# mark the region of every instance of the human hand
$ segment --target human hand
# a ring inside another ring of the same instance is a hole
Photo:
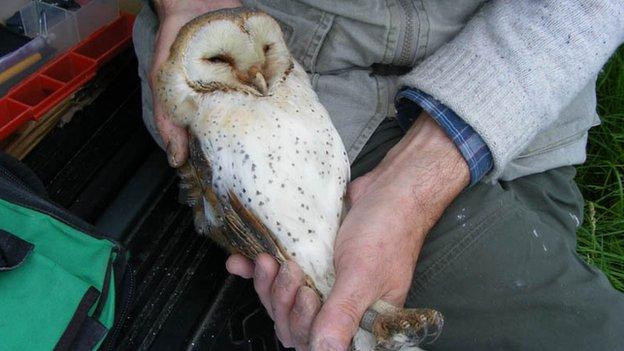
[[[281,266],[269,254],[260,254],[254,262],[238,254],[229,256],[225,266],[229,272],[247,279],[253,278],[254,287],[269,316],[274,320],[276,335],[285,347],[294,347],[300,351],[309,349],[308,338],[313,320],[319,309],[321,304],[317,295],[312,289],[304,285],[304,274],[299,266],[294,261],[289,261]]]
[[[160,23],[156,38],[155,48],[152,65],[149,76],[149,82],[152,89],[154,120],[165,145],[169,164],[173,167],[178,167],[184,164],[188,156],[188,139],[186,131],[182,128],[177,126],[165,116],[163,106],[157,94],[154,93],[154,86],[159,68],[166,60],[169,54],[169,50],[181,27],[194,18],[205,13],[223,8],[237,7],[241,6],[240,0],[156,0],[154,3]]]
[[[423,113],[401,141],[392,149],[375,169],[351,183],[348,190],[351,207],[340,228],[335,243],[334,261],[336,272],[336,282],[314,321],[309,341],[313,351],[347,350],[364,313],[374,302],[382,300],[396,306],[403,306],[409,289],[418,257],[426,235],[452,201],[469,183],[469,168],[454,144],[432,118]]]
[[[340,228],[335,243],[334,262],[336,270],[336,282],[321,308],[317,297],[303,283],[303,274],[296,264],[289,262],[281,268],[267,255],[260,256],[254,264],[240,256],[232,255],[226,264],[231,273],[254,279],[254,285],[261,300],[276,324],[277,335],[285,346],[294,346],[299,350],[347,350],[365,310],[379,299],[398,306],[403,305],[410,285],[417,258],[426,234],[459,192],[469,183],[469,172],[466,163],[452,142],[431,118],[423,114],[404,138],[387,155],[377,168],[350,184],[348,192],[351,207]]]

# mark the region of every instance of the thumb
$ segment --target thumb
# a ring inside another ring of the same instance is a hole
[[[164,115],[161,103],[155,97],[154,102],[154,116],[157,129],[163,141],[164,146],[166,150],[168,162],[170,166],[175,168],[179,167],[185,163],[188,156],[188,135],[186,130],[176,125]]]
[[[318,314],[313,325],[311,339],[311,350],[316,351],[347,351],[352,339],[356,332],[363,314],[372,303],[378,299],[377,290],[371,282],[364,278],[365,274],[360,271],[351,273],[343,270],[341,275],[337,277],[336,282]]]

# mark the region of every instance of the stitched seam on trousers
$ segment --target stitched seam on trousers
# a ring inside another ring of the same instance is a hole
[[[511,205],[507,205],[497,209],[485,217],[478,223],[470,228],[472,229],[467,232],[465,236],[431,264],[425,271],[417,273],[417,279],[412,284],[409,295],[412,298],[429,286],[433,285],[443,277],[441,273],[454,263],[462,256],[464,252],[480,239],[482,235],[486,232],[486,229],[494,225],[497,222],[490,219],[496,218],[501,211],[514,207]]]
[[[396,32],[398,31],[395,24],[393,20],[395,15],[397,11],[396,8],[398,5],[395,0],[386,0],[386,7],[388,19],[388,25],[387,23],[388,32],[386,36],[386,45],[383,56],[382,62],[392,62],[394,53],[396,50],[398,36]],[[395,38],[391,38],[393,33]],[[395,9],[392,8],[395,7]]]
[[[377,104],[375,113],[371,117],[367,123],[361,130],[358,135],[358,137],[354,140],[350,146],[345,146],[347,149],[347,153],[351,164],[355,161],[365,144],[370,138],[385,116],[381,112],[380,104],[381,94],[380,88],[381,82],[379,81],[381,77],[377,76],[373,76],[375,80],[377,96]]]

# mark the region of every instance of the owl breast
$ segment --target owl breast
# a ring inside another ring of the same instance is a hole
[[[212,169],[212,188],[219,198],[226,199],[229,193],[233,193],[248,210],[269,229],[289,257],[298,263],[323,295],[327,294],[333,282],[333,245],[344,208],[343,201],[349,176],[349,164],[344,147],[325,109],[318,101],[302,70],[290,76],[269,97],[254,97],[242,94],[223,93],[204,99],[194,123],[191,128],[201,143],[201,148]]]

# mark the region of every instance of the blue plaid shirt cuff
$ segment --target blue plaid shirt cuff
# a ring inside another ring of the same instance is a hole
[[[416,89],[410,88],[404,88],[396,95],[395,104],[397,111],[397,120],[402,129],[407,130],[412,125],[423,109],[442,127],[457,147],[469,166],[471,185],[477,184],[492,168],[493,164],[492,155],[488,147],[477,132],[453,111],[431,96]]]

